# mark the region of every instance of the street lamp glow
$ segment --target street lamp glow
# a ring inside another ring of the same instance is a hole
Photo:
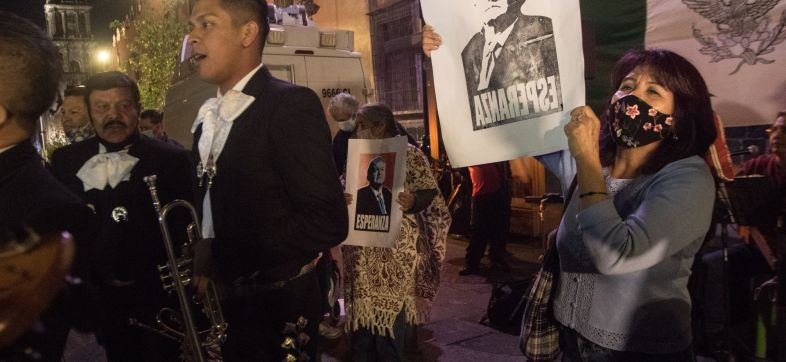
[[[110,55],[108,51],[104,50],[97,52],[97,60],[101,63],[106,63],[109,61],[110,57]]]

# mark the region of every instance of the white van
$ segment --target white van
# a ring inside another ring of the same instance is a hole
[[[271,16],[271,29],[263,54],[263,62],[274,77],[311,88],[320,98],[325,108],[330,98],[341,92],[346,92],[356,96],[363,105],[373,93],[369,88],[366,75],[362,66],[360,53],[354,52],[354,32],[345,30],[328,30],[295,22],[276,20]],[[216,96],[216,87],[200,80],[187,59],[190,53],[187,35],[180,53],[180,63],[173,78],[172,84],[167,94],[164,109],[165,126],[168,135],[190,149],[193,141],[190,131],[199,109],[205,100]],[[332,134],[338,131],[335,122],[328,121]]]

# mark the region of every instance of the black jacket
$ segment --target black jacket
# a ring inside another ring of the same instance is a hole
[[[392,207],[392,192],[386,187],[382,185],[381,190],[385,206],[385,212],[380,211],[379,203],[370,185],[368,185],[357,190],[356,214],[375,215],[389,215]]]
[[[7,227],[24,224],[30,227],[40,234],[67,231],[73,235],[77,246],[77,262],[73,265],[78,269],[84,268],[86,262],[83,258],[82,250],[88,249],[92,243],[93,234],[91,229],[92,213],[83,201],[56,180],[44,166],[42,160],[30,142],[23,142],[0,154],[0,224]]]
[[[336,165],[336,169],[339,174],[343,174],[345,172],[348,153],[348,141],[354,132],[339,130],[336,134],[333,139],[332,145],[333,151],[334,161]]]
[[[263,280],[276,281],[296,275],[301,267],[316,257],[318,253],[342,242],[346,237],[348,229],[347,208],[332,155],[329,129],[320,101],[312,90],[273,78],[266,67],[262,67],[243,89],[243,93],[256,97],[255,101],[235,120],[216,165],[218,169],[210,191],[212,215],[216,240],[212,243],[214,259],[226,282],[259,271]],[[194,138],[194,160],[199,162],[198,145],[202,130],[199,125]],[[208,182],[204,182],[198,193],[197,204],[201,206]]]
[[[86,272],[87,267],[86,252],[92,243],[93,235],[91,227],[94,220],[90,210],[81,200],[62,185],[44,168],[42,160],[30,142],[25,141],[0,154],[0,231],[20,225],[26,225],[40,234],[68,231],[74,238],[76,245],[76,257],[72,265],[71,274],[81,275]],[[69,307],[76,300],[66,295],[76,289],[75,285],[69,288],[67,294],[62,294],[51,302],[49,308],[40,318],[43,328],[32,330],[19,338],[14,345],[0,351],[0,360],[13,360],[22,355],[27,348],[33,348],[42,354],[42,360],[60,360],[69,328],[73,326],[78,312]],[[81,320],[78,326],[85,327],[88,322]],[[88,302],[79,299],[80,304]]]
[[[57,149],[52,155],[52,169],[58,179],[95,209],[98,220],[98,241],[92,251],[94,275],[99,283],[111,279],[126,281],[136,280],[157,291],[161,289],[156,266],[166,260],[163,241],[157,217],[147,185],[142,181],[145,176],[157,174],[158,195],[163,204],[175,199],[191,200],[193,193],[190,154],[186,151],[157,140],[140,137],[130,146],[128,154],[140,159],[132,170],[130,180],[121,182],[115,189],[108,186],[103,190],[92,189],[84,192],[83,182],[75,175],[85,162],[99,151],[99,139],[95,137]],[[182,213],[173,213],[171,229],[177,242],[183,242],[185,228]],[[118,207],[124,207],[128,212],[128,221],[116,222],[112,217],[112,211]]]

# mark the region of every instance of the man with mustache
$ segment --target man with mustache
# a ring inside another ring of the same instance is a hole
[[[96,137],[60,148],[52,155],[52,169],[58,179],[93,208],[98,218],[97,242],[91,249],[91,277],[98,287],[104,306],[103,335],[99,337],[111,361],[171,361],[177,359],[178,345],[174,342],[129,323],[129,317],[149,325],[155,325],[154,318],[159,308],[171,301],[163,291],[156,266],[166,260],[162,237],[150,194],[143,178],[149,175],[157,175],[158,193],[162,203],[177,199],[191,200],[191,173],[189,153],[166,143],[140,136],[138,129],[140,106],[140,94],[136,83],[121,72],[106,72],[94,75],[87,81],[85,94],[90,120],[96,132]],[[170,228],[175,237],[182,236],[185,223],[180,214],[172,213]]]

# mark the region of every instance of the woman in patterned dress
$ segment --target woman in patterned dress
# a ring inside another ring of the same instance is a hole
[[[348,246],[343,246],[345,271],[344,294],[347,317],[347,330],[351,333],[353,361],[410,361],[416,359],[416,326],[428,320],[430,310],[439,282],[439,273],[445,254],[445,242],[450,222],[450,216],[424,154],[414,146],[409,145],[407,150],[405,191],[397,194],[396,201],[404,212],[399,237],[392,248]],[[368,104],[357,112],[357,137],[365,139],[381,139],[400,135],[393,114],[387,106],[379,104]],[[354,195],[345,194],[349,204]]]

